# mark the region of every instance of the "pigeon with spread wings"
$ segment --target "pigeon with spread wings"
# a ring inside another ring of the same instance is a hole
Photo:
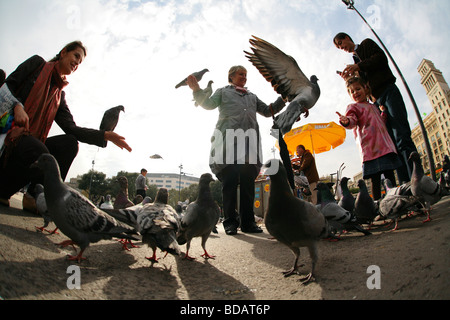
[[[295,60],[270,43],[253,35],[253,39],[249,39],[253,53],[245,52],[246,56],[265,78],[265,79],[271,83],[275,91],[290,103],[286,110],[275,118],[275,122],[281,130],[283,134],[291,130],[292,126],[302,113],[307,117],[311,108],[315,105],[320,95],[320,89],[317,83],[318,79],[314,74],[309,80],[304,74]]]

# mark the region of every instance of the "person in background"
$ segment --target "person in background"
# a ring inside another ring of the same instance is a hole
[[[317,204],[317,191],[315,189],[319,180],[319,176],[316,165],[314,157],[310,151],[305,149],[304,145],[298,145],[296,149],[297,158],[292,159],[292,166],[295,172],[299,173],[303,172],[307,179],[309,184],[309,189],[312,195],[307,197],[308,201],[314,204]]]
[[[6,78],[5,83],[17,102],[10,111],[14,118],[14,124],[5,136],[4,145],[0,145],[0,204],[9,205],[9,198],[22,188],[31,182],[24,197],[23,204],[24,209],[35,212],[34,187],[36,183],[42,183],[43,175],[36,169],[31,169],[30,165],[43,153],[51,153],[56,159],[60,168],[61,178],[65,179],[70,167],[78,152],[78,142],[86,143],[105,148],[105,142],[110,141],[122,149],[132,150],[123,137],[114,132],[86,128],[78,126],[75,122],[66,101],[64,89],[68,84],[67,77],[76,71],[86,56],[86,49],[80,41],[74,41],[65,46],[54,58],[48,61],[37,55],[30,58],[21,64]],[[51,137],[47,137],[51,127],[55,121],[66,134]]]
[[[402,165],[398,158],[395,146],[386,128],[385,124],[386,114],[381,115],[378,107],[368,101],[370,90],[366,83],[360,78],[356,77],[348,79],[346,83],[349,94],[355,102],[347,106],[345,116],[338,113],[340,124],[347,129],[353,129],[355,134],[355,138],[359,138],[362,154],[363,161],[362,166],[364,179],[371,179],[372,185],[372,195],[374,200],[381,199],[381,175],[384,174],[385,178],[395,182],[394,170]]]
[[[385,106],[387,119],[386,125],[388,132],[392,139],[396,147],[399,158],[402,164],[396,171],[399,179],[399,183],[410,181],[412,170],[412,163],[408,162],[409,155],[413,152],[417,150],[412,140],[406,107],[401,94],[395,83],[396,79],[391,70],[388,64],[388,60],[383,50],[371,39],[365,39],[359,44],[355,44],[350,36],[345,33],[338,33],[333,40],[334,44],[337,48],[353,55],[354,64],[350,64],[342,71],[341,75],[345,80],[358,75],[363,78],[370,88],[373,101],[378,106]]]
[[[136,195],[141,195],[143,200],[146,196],[146,190],[148,189],[147,182],[146,173],[147,175],[147,170],[144,168],[142,168],[139,175],[136,179],[135,183],[136,189]]]
[[[189,76],[187,81],[189,86],[192,90],[195,101],[205,109],[210,110],[218,108],[219,112],[219,117],[212,141],[212,147],[210,157],[210,167],[212,171],[222,183],[223,209],[225,219],[223,223],[226,234],[233,235],[237,233],[237,228],[240,226],[242,232],[253,233],[259,233],[263,230],[256,225],[254,211],[253,212],[255,193],[255,180],[262,166],[260,153],[261,145],[257,113],[267,118],[279,112],[286,104],[280,96],[273,104],[268,105],[263,102],[253,93],[245,87],[247,80],[247,70],[241,65],[230,67],[228,74],[228,85],[215,91],[211,97],[207,98],[194,76]],[[235,133],[239,130],[248,133],[243,144],[246,151],[240,153],[237,149],[239,143],[234,139],[227,139],[227,132]],[[239,215],[236,211],[237,205],[237,193],[239,185]],[[234,149],[234,157],[226,153]]]

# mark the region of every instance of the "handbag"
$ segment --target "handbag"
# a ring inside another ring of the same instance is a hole
[[[16,98],[13,95],[5,82],[0,88],[0,156],[2,155],[4,148],[4,141],[8,132],[12,127],[14,118],[14,108],[20,101]]]

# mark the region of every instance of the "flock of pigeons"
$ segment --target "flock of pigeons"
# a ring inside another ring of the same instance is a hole
[[[219,220],[220,210],[212,197],[209,184],[213,181],[211,174],[207,173],[202,175],[199,182],[199,195],[197,200],[189,204],[184,215],[180,216],[168,203],[168,189],[160,188],[153,203],[140,204],[124,209],[100,209],[88,199],[76,190],[64,184],[61,178],[58,164],[55,158],[50,154],[44,154],[32,165],[41,169],[44,174],[43,185],[37,185],[37,204],[38,212],[44,217],[44,226],[38,229],[44,230],[52,220],[60,231],[70,239],[60,243],[61,246],[75,245],[79,246],[80,250],[77,255],[68,257],[69,260],[80,261],[84,259],[83,253],[90,243],[94,243],[104,239],[118,238],[124,240],[124,246],[131,241],[141,241],[153,249],[153,256],[147,259],[157,263],[156,248],[174,255],[180,255],[180,245],[187,243],[185,258],[190,260],[195,259],[188,255],[191,240],[195,237],[201,237],[205,258],[214,258],[206,252],[206,241]],[[55,234],[56,230],[50,232]]]
[[[44,218],[44,226],[39,228],[42,232],[52,220],[57,228],[49,233],[56,233],[58,229],[71,240],[61,242],[62,246],[80,246],[78,254],[67,258],[79,262],[84,259],[83,253],[88,246],[103,239],[120,238],[125,248],[134,241],[141,241],[153,250],[152,256],[147,258],[152,264],[158,261],[156,254],[157,248],[173,255],[181,255],[180,245],[186,244],[185,260],[195,259],[189,255],[191,239],[200,236],[205,258],[215,258],[206,251],[206,242],[219,221],[220,209],[211,196],[210,183],[213,179],[210,173],[202,174],[199,183],[199,194],[196,200],[188,205],[184,215],[179,215],[168,203],[168,190],[160,187],[154,203],[142,203],[122,209],[100,209],[79,192],[63,183],[57,162],[51,154],[42,154],[34,165],[44,171],[44,183],[36,187],[38,213]],[[398,187],[393,187],[390,181],[385,180],[386,196],[379,201],[373,201],[363,180],[358,181],[359,193],[355,199],[348,190],[348,178],[341,178],[342,197],[337,203],[329,185],[325,183],[317,183],[318,204],[314,205],[295,196],[288,180],[288,171],[281,161],[276,173],[270,176],[271,182],[269,204],[264,221],[268,232],[277,240],[290,248],[295,256],[293,267],[284,273],[286,277],[297,273],[301,247],[307,247],[312,261],[311,273],[300,279],[304,284],[314,280],[318,254],[318,240],[325,239],[337,240],[342,232],[352,230],[367,235],[372,234],[361,225],[370,224],[378,217],[394,220],[396,230],[399,219],[410,211],[422,209],[430,220],[431,205],[449,193],[447,185],[442,176],[439,184],[424,174],[419,155],[413,152],[410,157],[414,164],[411,181]],[[290,102],[286,111],[274,119],[274,124],[284,133],[288,132],[302,114],[308,115],[308,110],[313,107],[320,95],[316,77],[306,78],[294,59],[262,39],[255,37],[251,41],[253,53],[245,52],[249,59],[279,94]],[[100,128],[113,131],[124,106],[119,106],[106,111]],[[205,69],[193,74],[199,82],[208,69]],[[211,96],[212,89],[210,81],[205,91]],[[177,84],[176,88],[186,85],[186,78]],[[267,169],[274,164],[270,161],[262,167]]]

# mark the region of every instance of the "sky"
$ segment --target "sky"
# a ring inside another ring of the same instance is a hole
[[[309,123],[339,122],[335,111],[343,113],[351,100],[346,91],[344,81],[335,73],[353,61],[350,55],[335,48],[331,40],[339,32],[347,32],[357,44],[368,37],[377,40],[355,11],[348,10],[341,0],[182,0],[160,1],[134,0],[20,0],[14,1],[0,0],[0,37],[1,41],[0,68],[10,75],[21,62],[36,54],[47,60],[52,59],[67,43],[80,39],[88,49],[87,56],[76,72],[68,77],[69,86],[65,88],[68,105],[78,126],[98,129],[104,111],[119,104],[125,107],[115,131],[126,138],[133,151],[122,150],[111,143],[105,148],[80,143],[79,152],[69,172],[67,179],[86,173],[93,168],[111,178],[120,171],[137,172],[144,167],[151,173],[179,173],[181,163],[185,174],[199,177],[202,173],[210,172],[209,163],[210,140],[218,118],[218,110],[208,110],[194,106],[191,90],[186,86],[175,90],[175,85],[191,73],[206,68],[210,70],[200,83],[201,87],[213,79],[213,90],[227,85],[227,72],[232,65],[243,65],[248,71],[247,87],[268,105],[279,97],[271,86],[248,60],[243,51],[250,49],[249,39],[254,35],[268,41],[295,59],[306,76],[318,76],[321,95],[309,116],[294,124],[294,128]],[[394,58],[409,86],[422,116],[431,111],[431,105],[421,84],[417,68],[424,57],[432,61],[450,82],[450,0],[355,0],[355,6],[365,17],[382,40]],[[361,158],[352,132],[347,130],[347,138],[344,144],[328,152],[316,154],[316,162],[320,177],[334,173],[344,164],[343,175],[353,178],[361,169]],[[278,150],[272,152],[276,141],[270,134],[272,119],[258,115],[264,160],[279,158]],[[417,125],[418,120],[404,86],[391,63],[392,69],[406,104],[411,128]],[[64,133],[55,123],[50,132],[50,136]],[[149,159],[152,154],[160,154],[164,159]]]

